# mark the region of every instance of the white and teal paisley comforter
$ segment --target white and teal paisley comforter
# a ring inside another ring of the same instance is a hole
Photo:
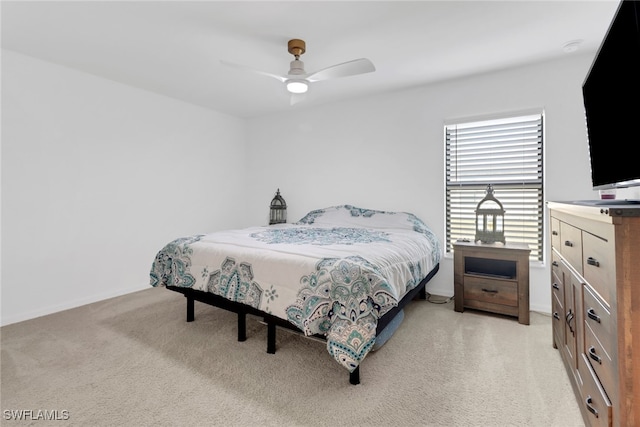
[[[414,214],[368,210],[343,205],[310,212],[297,223],[224,231],[181,238],[170,242],[157,254],[150,273],[152,286],[172,285],[206,291],[242,303],[287,320],[308,335],[319,334],[326,336],[328,352],[352,373],[375,344],[377,320],[397,304],[404,294],[416,286],[440,262],[441,246],[433,232]]]

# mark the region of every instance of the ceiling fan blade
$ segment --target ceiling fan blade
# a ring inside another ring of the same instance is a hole
[[[292,93],[290,97],[290,105],[292,106],[296,104],[305,100],[307,94],[306,93],[302,93],[298,94]]]
[[[222,60],[219,62],[224,65],[242,70],[251,72],[263,75],[274,78],[284,83],[287,79],[286,77],[267,72],[259,70],[243,65],[233,63]]]
[[[371,61],[365,58],[358,59],[335,65],[316,72],[309,75],[306,79],[311,82],[335,78],[344,77],[372,72],[375,71],[375,67]]]

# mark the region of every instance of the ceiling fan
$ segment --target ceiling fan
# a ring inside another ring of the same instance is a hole
[[[304,94],[308,89],[310,83],[330,79],[367,73],[375,71],[373,63],[368,59],[362,58],[334,65],[312,73],[307,73],[304,68],[304,63],[299,58],[306,50],[306,44],[303,40],[297,39],[288,40],[288,52],[296,58],[290,62],[290,67],[289,72],[285,75],[279,75],[258,70],[245,66],[223,61],[220,62],[225,65],[243,69],[254,72],[274,78],[284,83],[288,91],[293,94]]]

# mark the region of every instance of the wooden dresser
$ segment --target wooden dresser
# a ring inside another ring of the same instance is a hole
[[[607,204],[603,201],[561,202],[549,202],[551,241],[551,275],[553,346],[559,350],[575,392],[586,424],[590,426],[640,426],[640,205]]]

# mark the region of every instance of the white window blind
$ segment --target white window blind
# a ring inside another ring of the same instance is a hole
[[[492,184],[497,198],[505,208],[504,227],[506,242],[526,242],[531,249],[531,260],[542,260],[543,209],[543,114],[530,115],[445,125],[446,153],[446,252],[452,252],[452,242],[465,238],[474,240],[475,234],[475,209],[484,196],[487,185]]]

